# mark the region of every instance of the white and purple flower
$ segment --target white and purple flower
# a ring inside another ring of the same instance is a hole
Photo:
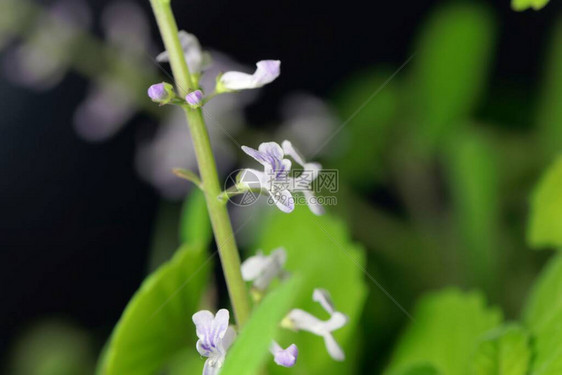
[[[259,88],[275,80],[280,74],[280,66],[281,62],[278,60],[263,60],[256,63],[257,68],[253,74],[251,74],[235,71],[230,71],[223,74],[219,79],[217,85],[217,92],[225,92]]]
[[[287,257],[285,249],[281,247],[275,250],[268,255],[264,255],[262,251],[258,251],[256,255],[247,259],[242,263],[241,268],[242,277],[245,281],[249,281],[253,282],[253,287],[260,291],[265,291],[273,280],[277,277],[282,276],[284,272],[283,268]]]
[[[258,150],[245,146],[241,146],[243,151],[264,166],[264,172],[251,169],[246,169],[243,173],[240,184],[244,185],[250,179],[257,178],[262,189],[266,190],[277,207],[282,211],[286,213],[290,213],[294,210],[295,204],[294,199],[289,189],[289,179],[288,175],[291,168],[291,161],[284,158],[284,154],[280,145],[274,142],[261,143]]]
[[[317,163],[307,163],[288,140],[284,140],[282,146],[274,142],[261,143],[258,150],[245,146],[241,146],[243,151],[264,166],[263,172],[252,169],[246,169],[242,172],[239,185],[240,190],[247,189],[260,188],[268,192],[276,206],[284,212],[289,213],[294,210],[295,202],[292,193],[302,193],[311,211],[317,215],[323,214],[324,210],[314,195],[312,188],[312,183],[318,176],[322,166]],[[299,176],[295,177],[290,176],[292,162],[284,156],[289,156],[304,169]],[[251,183],[256,183],[260,186],[252,186]]]
[[[203,371],[203,375],[213,375],[218,374],[224,362],[227,351],[236,337],[236,334],[233,328],[229,326],[229,312],[225,309],[220,309],[214,316],[210,311],[204,310],[195,313],[192,318],[196,328],[196,333],[199,339],[196,344],[196,347],[201,356],[207,357]]]
[[[280,366],[285,367],[293,367],[296,363],[298,356],[298,349],[296,345],[292,344],[284,350],[276,341],[273,341],[270,347],[270,352],[274,357],[274,362]]]
[[[329,320],[321,320],[307,312],[300,309],[293,309],[284,320],[283,326],[295,330],[301,330],[310,332],[323,338],[329,355],[335,360],[342,361],[345,359],[345,354],[334,338],[332,332],[344,326],[348,321],[348,317],[343,313],[336,311],[329,294],[325,289],[315,289],[313,293],[313,300],[319,303],[330,316]]]

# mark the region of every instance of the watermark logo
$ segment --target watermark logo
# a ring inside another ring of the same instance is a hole
[[[228,200],[233,204],[237,206],[249,206],[255,203],[260,196],[260,192],[262,189],[260,178],[252,170],[244,169],[239,169],[230,173],[225,182],[224,192],[227,192]],[[239,181],[243,181],[247,187],[243,189],[239,186]]]
[[[229,201],[236,206],[248,206],[257,202],[261,195],[268,195],[268,204],[275,204],[270,195],[274,194],[278,200],[281,198],[280,193],[287,190],[292,193],[295,205],[308,205],[312,204],[333,205],[337,204],[337,198],[333,195],[339,191],[339,171],[335,169],[293,171],[289,174],[277,174],[273,171],[266,174],[247,169],[238,169],[229,174],[225,182],[225,194]],[[312,191],[316,194],[306,194]]]

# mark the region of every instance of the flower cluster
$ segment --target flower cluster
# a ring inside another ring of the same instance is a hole
[[[220,74],[216,78],[216,84],[214,93],[208,96],[207,100],[216,95],[224,93],[259,88],[275,80],[280,74],[280,60],[263,60],[256,63],[256,70],[252,74],[236,71],[230,71]],[[188,106],[192,108],[198,108],[204,104],[204,93],[199,87],[199,79],[211,62],[210,54],[202,49],[198,39],[194,35],[182,30],[178,34],[179,38],[187,65],[192,76],[192,83],[195,88],[186,95],[184,99]],[[173,92],[165,93],[160,85],[158,91],[153,90],[148,92],[149,96],[152,100],[161,104],[166,104],[172,101],[175,96]],[[156,57],[157,62],[169,62],[169,55],[166,50]],[[161,96],[161,92],[168,95]]]
[[[242,145],[242,150],[263,166],[263,170],[246,169],[240,174],[235,188],[241,191],[246,191],[256,188],[261,192],[267,193],[276,206],[285,213],[291,213],[295,207],[294,194],[303,194],[311,211],[317,215],[323,214],[324,210],[314,198],[312,184],[318,176],[321,169],[321,164],[306,161],[289,140],[285,140],[280,145],[275,142],[261,143],[257,149]],[[183,99],[178,98],[172,86],[164,82],[149,86],[148,95],[153,101],[162,105],[171,103],[194,109],[201,107],[213,97],[223,93],[258,88],[275,80],[280,75],[280,62],[276,60],[267,60],[259,61],[253,74],[234,71],[218,74],[213,94],[206,95],[199,85],[199,81],[210,62],[209,54],[202,50],[200,43],[194,35],[181,31],[179,37],[185,59],[191,74],[193,90],[189,91]],[[203,375],[219,374],[229,349],[236,337],[235,329],[229,326],[229,312],[222,308],[216,315],[206,310],[200,311],[193,315],[198,340],[196,346],[199,353],[206,358]],[[324,321],[300,309],[293,309],[283,321],[282,326],[289,329],[306,331],[323,338],[328,352],[333,359],[340,361],[344,359],[344,354],[331,333],[347,323],[347,316],[335,310],[328,292],[323,289],[314,289],[313,298],[330,314],[330,318]],[[251,282],[255,302],[259,303],[261,298],[268,290],[273,280],[287,276],[284,268],[287,258],[287,254],[284,248],[279,248],[266,255],[259,251],[241,264],[241,274],[244,281]],[[284,348],[273,339],[269,348],[275,363],[284,367],[291,367],[296,364],[298,356],[298,347],[294,343]],[[169,61],[169,53],[163,52],[157,56],[157,61],[164,62]],[[293,168],[294,165],[303,170],[298,175]],[[259,186],[252,186],[256,181]],[[230,191],[225,191],[226,197]]]
[[[207,359],[204,366],[203,375],[211,375],[218,374],[224,362],[228,350],[236,336],[234,329],[229,324],[229,312],[225,309],[220,309],[215,316],[206,309],[193,314],[193,321],[196,327],[196,333],[199,339],[196,345],[198,352]],[[332,333],[347,324],[349,318],[344,314],[336,310],[329,294],[325,289],[318,288],[313,291],[312,299],[320,304],[329,315],[328,320],[323,320],[301,309],[292,309],[281,323],[282,327],[295,331],[305,331],[323,338],[328,353],[336,362],[345,360],[345,354],[335,339]],[[270,284],[275,278],[282,277],[285,273],[283,268],[287,257],[285,248],[278,248],[265,256],[260,250],[256,255],[245,260],[241,266],[242,275],[245,281],[251,281],[254,288],[262,292],[266,291]],[[296,344],[291,344],[285,349],[273,339],[270,346],[270,351],[276,364],[285,367],[291,367],[296,364],[299,352]]]

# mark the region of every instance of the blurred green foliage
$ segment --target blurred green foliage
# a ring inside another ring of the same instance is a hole
[[[562,247],[562,157],[559,157],[548,170],[535,190],[532,199],[528,237],[532,247],[543,247],[547,246],[558,247]]]
[[[412,79],[407,95],[411,95],[409,102],[412,123],[417,134],[415,139],[425,149],[434,149],[466,124],[466,119],[474,110],[479,101],[486,85],[495,43],[495,24],[488,9],[476,4],[458,4],[440,8],[426,22],[417,42],[412,63]]]
[[[87,331],[66,322],[55,320],[49,320],[37,323],[24,332],[15,345],[12,355],[9,374],[14,375],[88,375],[94,373],[95,357],[93,343]]]
[[[454,213],[455,226],[460,233],[462,241],[462,253],[466,256],[471,284],[486,287],[490,292],[497,281],[498,273],[498,255],[500,248],[499,237],[500,207],[497,156],[489,141],[472,129],[466,130],[450,141],[447,162],[448,181],[450,185],[452,202]]]
[[[549,0],[511,0],[512,8],[517,11],[521,11],[525,10],[529,8],[533,8],[534,10],[538,10],[542,8],[547,4],[548,4]]]
[[[358,189],[366,191],[372,188],[375,182],[380,182],[383,178],[383,156],[386,149],[392,119],[396,118],[398,105],[398,92],[395,82],[387,79],[393,73],[388,70],[382,69],[375,72],[368,71],[357,73],[351,78],[338,90],[334,101],[341,118],[349,119],[340,126],[346,126],[345,143],[340,145],[340,150],[336,150],[337,158],[333,162],[333,167],[346,172],[339,176],[344,181],[348,182]],[[373,92],[373,87],[380,87],[377,91]],[[371,101],[374,93],[376,96],[376,100]]]
[[[478,345],[470,365],[470,374],[479,375],[509,374],[512,375],[524,375],[528,373],[528,369],[531,356],[531,351],[529,347],[529,336],[525,329],[518,325],[512,324],[508,324],[492,331],[484,336],[484,337]]]
[[[453,375],[465,374],[470,362],[472,352],[474,351],[481,335],[501,323],[502,315],[497,309],[486,307],[484,298],[478,293],[464,294],[456,290],[447,290],[424,297],[419,303],[414,314],[414,319],[399,341],[392,357],[390,365],[384,374],[399,374],[414,365],[431,364],[439,373]]]
[[[536,122],[541,154],[547,162],[557,155],[562,148],[562,109],[559,103],[560,96],[562,92],[562,19],[558,19],[554,27],[550,42],[551,47],[546,57],[545,68],[545,74],[543,78],[543,85],[539,97]]]
[[[562,255],[557,254],[550,262],[537,281],[533,289],[524,311],[523,318],[533,337],[532,343],[534,352],[531,375],[549,375],[560,374],[562,370],[562,328]]]

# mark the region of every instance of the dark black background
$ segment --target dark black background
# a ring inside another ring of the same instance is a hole
[[[69,318],[98,333],[101,341],[110,330],[145,274],[150,231],[159,198],[152,188],[141,182],[134,171],[135,125],[143,120],[138,117],[120,134],[106,143],[90,144],[78,139],[70,125],[75,106],[82,100],[88,82],[71,73],[60,86],[49,92],[38,94],[11,85],[3,79],[0,85],[0,282],[1,295],[0,322],[2,352],[27,323],[40,317],[56,315]],[[409,2],[399,1],[229,1],[173,0],[179,27],[196,34],[204,45],[223,51],[248,65],[265,58],[277,58],[283,61],[283,76],[265,90],[258,103],[248,110],[253,123],[262,124],[277,117],[280,99],[288,92],[301,89],[328,97],[342,80],[357,69],[376,64],[400,65],[411,53],[417,30],[429,11],[442,2],[418,0]],[[519,13],[510,10],[508,0],[488,4],[495,12],[499,25],[499,40],[488,101],[494,103],[494,92],[506,87],[515,99],[532,105],[549,32],[560,9],[555,0],[542,11]],[[106,1],[89,1],[98,14]],[[138,1],[149,13],[148,1]],[[155,41],[158,36],[153,22]]]

